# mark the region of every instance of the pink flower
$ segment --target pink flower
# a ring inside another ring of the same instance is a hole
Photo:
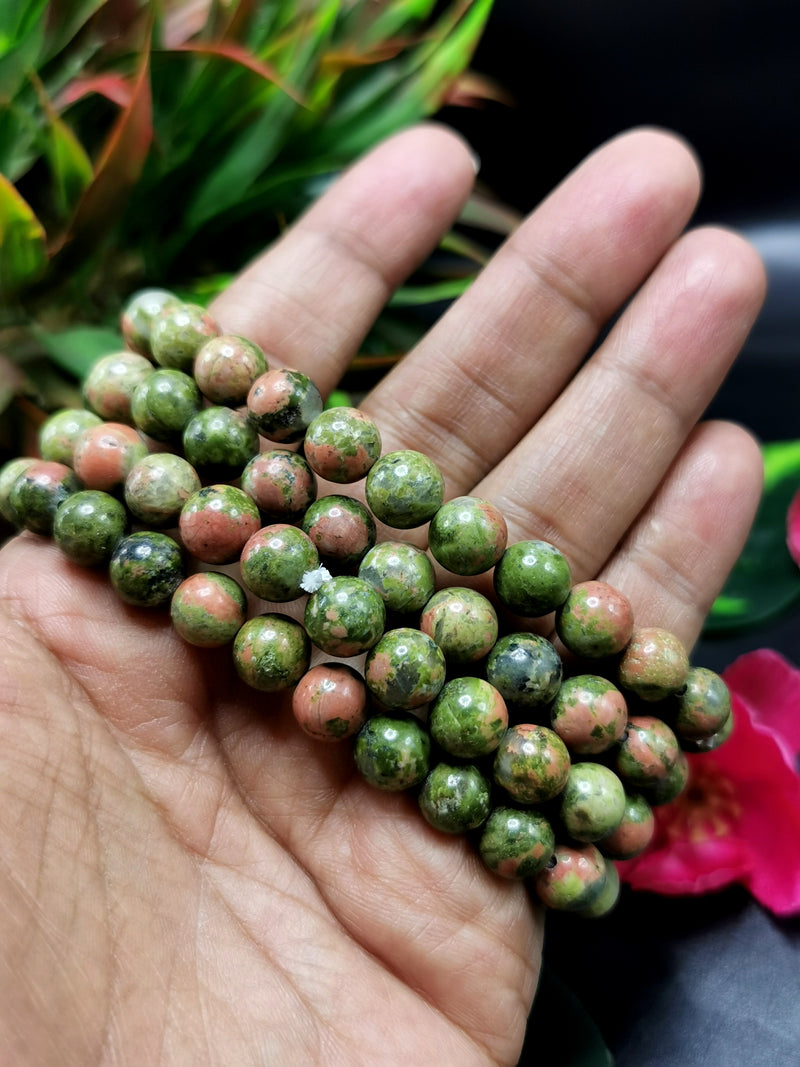
[[[776,652],[764,649],[747,654],[732,664],[723,675],[733,697],[734,728],[730,739],[713,752],[689,756],[690,774],[686,789],[674,803],[655,808],[656,832],[648,850],[634,859],[618,863],[619,875],[634,888],[672,895],[700,894],[740,881],[764,905],[779,915],[800,913],[800,778],[797,759],[800,748],[800,672]]]
[[[787,543],[789,551],[794,561],[800,566],[800,491],[798,491],[793,498],[788,511],[787,518]]]

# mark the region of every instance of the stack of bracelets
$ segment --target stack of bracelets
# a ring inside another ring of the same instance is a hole
[[[98,359],[84,383],[85,408],[53,413],[39,430],[39,458],[13,459],[0,470],[0,512],[16,526],[53,538],[70,561],[105,569],[121,600],[141,608],[167,607],[180,638],[199,647],[230,646],[237,673],[248,686],[267,693],[289,691],[298,727],[322,742],[345,741],[360,775],[380,791],[413,790],[423,817],[440,832],[470,834],[486,867],[505,879],[526,879],[543,904],[587,916],[606,915],[620,894],[615,859],[628,859],[647,848],[654,830],[653,806],[675,800],[688,781],[687,752],[711,751],[731,730],[730,697],[719,675],[691,665],[680,641],[665,629],[635,627],[629,600],[602,580],[572,584],[569,564],[557,547],[537,539],[507,545],[507,523],[492,502],[467,495],[444,502],[443,474],[427,456],[409,449],[382,454],[379,428],[355,407],[325,408],[319,391],[303,372],[270,368],[261,348],[242,337],[222,334],[207,310],[152,288],[132,296],[120,320],[128,350]],[[433,560],[453,577],[491,574],[498,606],[467,583],[437,588]],[[398,532],[427,526],[428,552],[400,539],[377,542],[376,520]],[[248,603],[301,601],[303,622],[277,610],[248,616]],[[365,503],[345,494],[318,495],[317,477],[344,487],[365,479]],[[554,643],[518,622],[552,615],[564,661]],[[226,571],[186,567],[190,556],[205,568],[239,563],[236,579]],[[516,621],[503,633],[497,612]]]

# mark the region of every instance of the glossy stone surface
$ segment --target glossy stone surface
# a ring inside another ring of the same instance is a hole
[[[309,425],[323,410],[322,397],[314,384],[304,373],[288,368],[270,370],[256,379],[247,395],[248,418],[260,434],[272,441],[283,443],[292,443],[302,439]]]
[[[401,450],[385,454],[374,464],[367,476],[365,492],[368,505],[378,520],[393,528],[402,529],[415,528],[429,521],[442,505],[444,493],[443,477],[437,466],[424,454],[411,450]]]
[[[532,877],[545,867],[553,854],[555,846],[555,836],[551,825],[545,816],[535,811],[502,806],[494,809],[488,817],[479,841],[479,851],[484,864],[497,875],[510,879],[522,879]]]
[[[202,402],[199,390],[191,377],[183,372],[172,368],[159,368],[146,378],[134,391],[131,402],[131,416],[136,427],[155,440],[162,442],[179,442],[188,423],[201,410]]]
[[[623,816],[617,829],[598,842],[598,846],[605,855],[620,860],[632,858],[645,850],[652,840],[655,829],[655,821],[651,805],[640,793],[626,794]]]
[[[446,763],[440,763],[431,769],[422,786],[418,799],[420,809],[427,822],[435,828],[446,833],[463,833],[481,826],[489,815],[490,808],[491,786],[475,765],[453,765]]]
[[[39,452],[42,459],[61,463],[73,467],[75,443],[83,431],[91,427],[100,425],[102,419],[92,411],[80,409],[65,409],[50,415],[40,427],[38,437]]]
[[[620,895],[620,878],[614,863],[605,857],[605,883],[599,895],[589,904],[577,909],[577,914],[584,918],[602,918],[609,914],[617,905]]]
[[[730,736],[734,727],[734,719],[731,713],[716,733],[707,738],[702,738],[693,740],[686,738],[680,738],[679,740],[682,750],[692,753],[699,753],[713,751],[726,741]]]
[[[238,674],[246,684],[261,691],[274,692],[288,689],[298,683],[309,667],[310,643],[303,627],[293,619],[281,613],[266,613],[247,620],[234,638],[233,653],[234,663]]]
[[[667,778],[679,755],[679,745],[674,733],[666,723],[654,716],[631,716],[617,753],[616,770],[626,784],[635,788],[647,787],[659,780]]]
[[[319,557],[315,547],[309,538],[300,530],[288,524],[272,524],[254,531],[242,548],[240,557],[242,581],[249,590],[262,599],[279,603],[290,602],[303,595],[301,583],[305,574],[319,566]]]
[[[76,440],[73,459],[75,473],[86,488],[110,491],[123,485],[132,467],[148,453],[147,447],[133,427],[120,423],[104,422],[99,425],[84,430]]]
[[[260,529],[261,521],[257,507],[250,497],[240,489],[226,484],[215,484],[200,489],[191,495],[182,508],[179,519],[179,528],[182,541],[187,551],[203,562],[215,564],[231,563],[238,559],[246,543]]]
[[[540,635],[520,632],[505,635],[498,640],[489,654],[486,664],[486,675],[489,682],[497,688],[507,703],[523,708],[535,708],[547,704],[554,699],[561,683],[563,670],[561,660],[552,644]]]
[[[133,465],[125,480],[124,487],[125,503],[135,519],[148,526],[158,527],[176,525],[182,509],[191,496],[201,488],[200,479],[193,467],[182,457],[168,452],[148,454]]]
[[[143,531],[128,535],[118,542],[113,552],[109,566],[109,577],[112,585],[122,600],[129,604],[140,607],[155,607],[167,603],[185,576],[180,546],[171,537],[159,532]]]
[[[56,511],[53,524],[53,538],[63,553],[74,562],[87,566],[91,566],[108,563],[116,546],[128,530],[129,518],[124,506],[117,498],[98,490],[80,490],[67,497]]]
[[[507,546],[507,525],[501,512],[494,504],[481,498],[462,496],[453,499],[442,505],[430,521],[429,534],[429,549],[434,558],[449,571],[459,575],[475,575],[490,570],[501,558]]]
[[[299,521],[317,496],[317,479],[301,454],[282,449],[275,449],[259,453],[249,461],[242,472],[241,486],[254,500],[267,521],[294,523]]]
[[[493,767],[494,780],[517,802],[527,804],[542,802],[558,795],[566,784],[570,769],[570,758],[564,742],[550,729],[533,724],[519,724],[508,728],[496,751]]]
[[[111,422],[122,422],[128,424],[132,422],[131,405],[133,395],[136,389],[153,371],[153,365],[148,359],[138,353],[124,351],[103,356],[92,365],[83,383],[82,392],[84,401],[91,410],[104,420]]]
[[[51,535],[57,509],[69,496],[80,489],[81,485],[72,470],[64,464],[45,460],[36,460],[24,468],[13,481],[8,494],[8,507],[10,514],[16,517],[20,525],[31,532],[44,535]]]
[[[358,575],[374,587],[383,600],[388,611],[400,614],[418,613],[429,601],[435,590],[435,575],[433,565],[426,553],[414,546],[403,542],[385,541],[375,544],[366,554],[359,565]]]
[[[602,764],[591,762],[579,762],[572,765],[561,797],[560,814],[561,820],[568,833],[574,840],[582,842],[594,842],[614,832],[622,820],[625,810],[625,789],[619,777]]]
[[[679,639],[671,632],[658,628],[640,628],[635,630],[618,666],[619,683],[625,689],[631,690],[641,699],[647,701],[658,701],[683,690],[690,666],[686,651]]]
[[[628,712],[626,701],[620,690],[605,678],[595,675],[576,675],[563,681],[550,708],[551,725],[572,752],[582,755],[601,753],[621,738],[627,722]]]
[[[292,710],[297,723],[305,733],[315,739],[323,741],[339,741],[352,736],[360,730],[366,720],[367,693],[363,678],[348,664],[326,663],[312,668],[305,674],[296,687],[292,696]]]
[[[150,345],[154,361],[162,367],[173,368],[191,374],[195,357],[202,345],[210,338],[218,335],[220,330],[212,315],[201,306],[190,303],[166,304],[151,324]]]
[[[643,793],[652,807],[672,803],[684,790],[687,784],[689,776],[689,766],[685,751],[679,750],[675,761],[668,771],[665,777],[656,779],[643,787]]]
[[[323,559],[343,565],[357,566],[376,541],[376,528],[374,520],[365,506],[355,499],[342,495],[332,494],[318,499],[307,508],[300,526],[311,539]]]
[[[678,697],[672,726],[681,743],[685,739],[695,741],[711,737],[723,728],[731,713],[731,703],[730,694],[724,681],[717,673],[707,668],[699,667],[691,667],[687,674],[685,691]]]
[[[304,621],[307,633],[314,644],[327,654],[344,657],[355,656],[372,648],[383,635],[385,623],[385,609],[382,599],[370,585],[357,577],[340,576],[325,581],[315,593],[309,597],[305,608]]]
[[[317,475],[339,484],[352,483],[364,478],[381,454],[381,437],[377,425],[358,409],[349,407],[334,407],[320,413],[307,428],[303,446],[306,459]]]
[[[605,886],[606,878],[606,867],[604,858],[595,845],[587,844],[580,847],[557,844],[550,862],[536,877],[533,884],[539,898],[545,906],[560,910],[574,911],[588,908],[598,900]]]
[[[445,681],[446,671],[444,655],[434,641],[425,634],[412,628],[401,627],[387,632],[369,652],[365,665],[365,679],[369,690],[382,707],[391,710],[408,710],[422,706],[437,697]]]
[[[499,692],[484,679],[475,677],[461,677],[447,680],[430,710],[429,727],[432,737],[440,747],[450,754],[460,758],[473,759],[493,752],[498,746],[508,725],[508,712],[504,701]]]
[[[153,322],[168,305],[176,306],[181,301],[170,291],[159,288],[148,288],[135,292],[126,302],[120,317],[120,327],[127,347],[133,351],[152,358],[150,339]]]
[[[503,606],[522,617],[539,617],[547,614],[561,606],[569,594],[571,583],[571,574],[568,562],[561,552],[550,543],[538,540],[529,540],[516,543],[508,547],[496,567],[494,574],[494,588]]]
[[[354,756],[357,769],[364,779],[376,788],[392,792],[401,791],[414,787],[424,780],[428,773],[430,756],[430,739],[424,726],[415,718],[378,715],[369,718],[357,735],[354,748]]]
[[[452,663],[472,663],[484,658],[495,644],[498,634],[498,620],[494,607],[488,599],[475,590],[464,587],[450,587],[435,593],[428,601],[421,615],[419,627],[439,645],[448,661]]]
[[[227,407],[214,406],[202,410],[187,423],[182,439],[185,458],[203,476],[211,480],[232,481],[239,477],[244,467],[259,451],[259,436],[242,414]]]
[[[556,617],[556,630],[565,647],[576,655],[587,658],[601,658],[615,655],[623,650],[632,636],[634,625],[633,611],[629,600],[620,592],[605,582],[594,580],[576,584],[571,589],[564,604],[558,609]]]
[[[10,496],[14,483],[30,466],[39,461],[34,457],[18,457],[5,462],[0,469],[0,515],[10,524],[15,527],[22,527],[22,520],[11,503]]]
[[[206,648],[223,646],[232,642],[246,619],[247,603],[244,591],[238,583],[228,575],[211,571],[196,573],[186,578],[174,592],[170,606],[171,620],[176,631],[184,640],[193,645]]]
[[[193,368],[194,379],[204,396],[214,404],[234,406],[243,405],[246,401],[249,390],[257,378],[268,371],[268,364],[263,350],[253,342],[237,335],[224,334],[210,339],[203,344],[196,355]]]

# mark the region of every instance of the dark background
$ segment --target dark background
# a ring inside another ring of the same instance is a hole
[[[741,421],[765,441],[800,438],[800,12],[795,4],[778,0],[649,0],[498,0],[472,66],[506,88],[514,104],[490,103],[477,110],[447,109],[443,117],[466,135],[482,158],[481,180],[501,199],[523,211],[531,210],[572,167],[607,138],[638,124],[665,126],[683,135],[697,151],[705,173],[705,191],[694,222],[729,225],[743,231],[759,250],[767,268],[770,289],[761,318],[708,415]],[[531,1020],[522,1062],[577,1066],[603,1061],[592,1053],[591,1035],[573,1019],[559,1017],[574,993],[602,1034],[619,1067],[752,1067],[800,1064],[800,919],[777,920],[737,887],[696,899],[670,899],[624,889],[619,907],[607,919],[592,922],[559,915],[548,916],[543,980]],[[795,612],[754,633],[699,644],[693,660],[721,671],[738,653],[770,645],[800,664],[800,613]]]

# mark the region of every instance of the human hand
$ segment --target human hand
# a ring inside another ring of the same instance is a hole
[[[97,573],[79,570],[44,539],[23,533],[0,554],[2,870],[0,874],[0,1049],[18,1063],[138,1063],[511,1064],[517,1061],[538,973],[543,922],[524,889],[486,872],[465,842],[431,830],[406,796],[382,794],[359,780],[342,748],[312,741],[296,728],[286,701],[244,689],[225,650],[199,650],[181,643],[165,617],[126,607]],[[627,593],[640,624],[669,627],[690,646],[746,535],[759,495],[761,463],[754,441],[735,425],[694,425],[727,371],[761,305],[764,278],[754,251],[731,233],[707,228],[682,235],[699,195],[698,168],[684,145],[666,134],[640,130],[609,143],[586,161],[518,230],[470,289],[363,405],[381,428],[385,450],[413,447],[435,458],[446,476],[447,497],[469,492],[494,500],[508,519],[510,541],[534,535],[556,543],[568,556],[575,580],[600,576]],[[277,360],[307,372],[324,392],[334,386],[387,297],[451,225],[474,180],[468,151],[456,136],[431,125],[400,134],[359,163],[264,257],[244,272],[212,309],[224,330],[248,335]],[[583,362],[605,322],[626,307],[595,355]]]

